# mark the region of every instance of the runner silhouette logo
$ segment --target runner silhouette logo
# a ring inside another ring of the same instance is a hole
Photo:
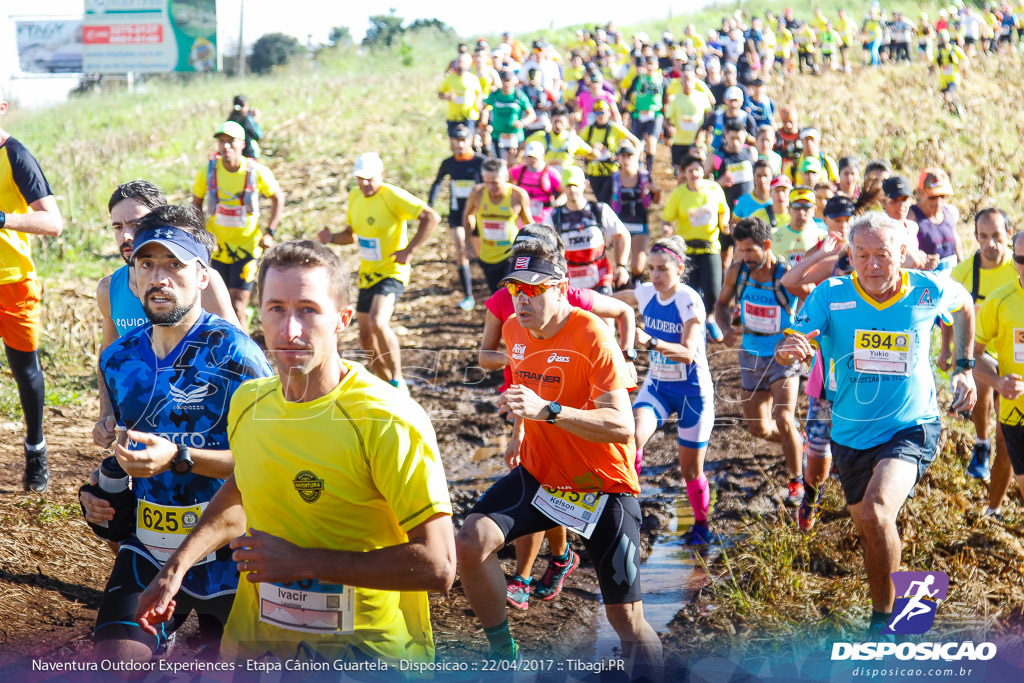
[[[896,596],[893,611],[893,618],[883,632],[898,634],[923,634],[933,626],[938,601],[946,599],[949,585],[949,578],[944,572],[930,571],[921,572],[909,571],[898,571],[891,574]]]

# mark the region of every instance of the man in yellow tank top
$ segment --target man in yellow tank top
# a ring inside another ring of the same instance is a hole
[[[435,653],[426,591],[447,592],[455,578],[455,547],[447,482],[430,420],[417,402],[373,376],[360,364],[340,358],[337,337],[354,315],[348,304],[348,275],[340,258],[324,246],[308,241],[281,244],[264,253],[258,277],[262,321],[269,355],[279,375],[246,383],[233,393],[228,419],[228,434],[235,457],[234,475],[223,484],[196,526],[139,599],[135,620],[150,634],[174,613],[173,597],[190,566],[210,548],[229,542],[242,577],[220,646],[223,660],[238,663],[264,657],[275,664],[286,660],[323,661],[355,667],[383,663],[397,667],[400,661],[432,662]]]
[[[495,292],[505,272],[505,264],[519,226],[533,223],[528,192],[509,183],[509,174],[506,161],[492,158],[484,162],[482,169],[483,183],[476,186],[469,196],[463,216],[464,226],[471,238],[490,292]]]

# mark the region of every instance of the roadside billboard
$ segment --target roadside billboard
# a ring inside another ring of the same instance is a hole
[[[217,43],[216,0],[85,0],[85,11],[82,30],[82,41],[84,45],[84,71],[92,73],[159,72],[203,72],[216,70],[218,66]]]
[[[19,19],[15,21],[18,62],[21,73],[29,74],[81,73],[83,64],[82,23],[81,17],[65,18]]]

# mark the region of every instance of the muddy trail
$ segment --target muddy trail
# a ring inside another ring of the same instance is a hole
[[[22,494],[20,452],[9,445],[19,443],[20,421],[1,422],[3,449],[0,473],[0,518],[4,533],[0,540],[0,671],[22,669],[33,658],[52,660],[87,660],[90,652],[90,632],[114,556],[91,534],[77,507],[77,490],[105,454],[92,444],[90,433],[97,410],[94,398],[81,405],[49,407],[46,426],[53,479],[45,498]],[[476,366],[476,354],[485,308],[463,313],[454,307],[456,287],[442,253],[448,246],[443,242],[415,266],[413,280],[393,319],[403,344],[403,360],[413,395],[431,415],[448,475],[457,527],[482,491],[507,471],[503,456],[509,428],[497,414],[495,401],[502,376]],[[718,510],[758,509],[768,512],[779,507],[785,479],[773,444],[753,441],[740,427],[738,375],[728,369],[735,364],[735,351],[725,350],[712,360],[720,375],[718,425],[709,450],[708,468],[717,490]],[[510,610],[510,623],[521,646],[531,657],[612,656],[615,637],[603,618],[597,581],[582,545],[576,544],[584,560],[557,600],[532,604],[528,611]],[[644,557],[670,526],[684,532],[687,525],[673,518],[689,511],[676,459],[674,420],[657,433],[646,449],[643,475]],[[458,582],[448,595],[431,595],[431,608],[438,658],[476,658],[486,653],[486,643]],[[686,591],[695,562],[669,557],[661,563],[662,582]],[[183,628],[174,658],[189,658],[188,640],[195,630],[191,622]],[[341,344],[347,357],[360,358],[354,330],[347,330]],[[658,630],[664,632],[680,604],[662,606]],[[513,574],[512,548],[502,552],[506,573]],[[534,577],[542,575],[547,559],[546,547],[534,568]],[[477,301],[486,300],[487,292],[478,284]],[[638,365],[641,377],[647,366],[642,358]]]
[[[78,511],[77,490],[104,456],[89,437],[98,408],[91,394],[78,405],[47,407],[46,431],[53,481],[44,499],[21,492],[20,419],[0,420],[0,644],[0,681],[28,670],[31,659],[88,661],[91,648],[90,634],[113,557],[104,544],[93,536]],[[452,250],[445,228],[440,228],[427,247],[416,255],[411,285],[397,306],[393,324],[403,346],[403,362],[413,395],[431,415],[446,468],[457,528],[481,492],[507,470],[502,455],[510,427],[498,416],[495,402],[501,376],[478,367],[475,360],[488,297],[479,272],[475,273],[477,309],[467,313],[456,308],[458,286],[449,260]],[[664,642],[667,661],[682,670],[690,656],[758,626],[731,622],[725,609],[716,617],[711,581],[724,573],[713,558],[697,558],[679,539],[688,526],[689,507],[677,462],[675,420],[671,420],[647,443],[642,480],[645,612]],[[794,535],[795,525],[782,501],[787,480],[779,446],[750,436],[743,425],[736,351],[717,345],[709,350],[716,392],[716,427],[708,449],[706,469],[712,485],[712,524],[733,539],[742,539],[751,520],[766,520],[781,535]],[[511,628],[527,658],[595,659],[614,655],[617,639],[604,618],[596,576],[581,545],[574,544],[584,560],[557,600],[532,603],[528,611],[509,610]],[[486,642],[458,582],[447,595],[431,595],[431,615],[439,660],[477,659],[486,652]],[[839,525],[834,542],[818,552],[818,574],[860,580],[859,549],[842,506],[833,506],[824,519]],[[195,654],[189,641],[196,627],[192,621],[183,627],[172,659],[188,660]],[[340,345],[346,357],[360,359],[355,327],[343,332]],[[545,547],[533,570],[534,578],[542,575],[548,556]],[[514,572],[511,548],[501,553],[506,574]],[[49,674],[27,672],[24,680],[45,680]],[[668,190],[675,184],[661,173],[656,180]],[[642,378],[647,366],[644,353],[637,364]],[[343,251],[351,265],[357,262],[351,250]],[[843,557],[829,556],[829,549],[841,549]],[[835,497],[835,482],[825,487]]]

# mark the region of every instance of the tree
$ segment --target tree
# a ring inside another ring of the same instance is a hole
[[[374,15],[369,18],[370,24],[362,43],[366,47],[389,47],[398,42],[404,30],[402,24],[404,20],[400,17],[395,16],[395,10],[391,9],[389,15]]]
[[[352,45],[352,36],[349,28],[345,26],[338,26],[332,28],[329,35],[328,40],[331,46],[342,47],[346,47]]]
[[[432,30],[444,35],[454,35],[454,30],[442,21],[436,18],[429,19],[416,19],[406,28],[406,32],[428,31]]]
[[[267,73],[275,66],[285,64],[293,57],[302,53],[303,49],[298,39],[293,36],[281,33],[269,33],[260,37],[253,46],[249,62],[250,69],[256,73]]]

